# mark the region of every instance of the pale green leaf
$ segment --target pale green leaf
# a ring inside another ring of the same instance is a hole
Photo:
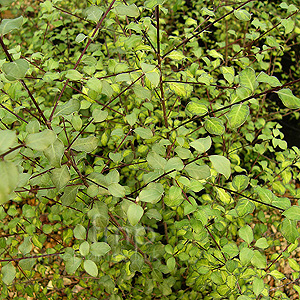
[[[88,254],[90,250],[90,246],[88,242],[86,241],[85,241],[80,245],[79,250],[80,254],[83,256],[89,255]]]
[[[164,169],[167,162],[165,158],[161,157],[160,155],[153,151],[150,151],[148,155],[147,156],[147,161],[150,167],[154,169]]]
[[[255,74],[255,72],[252,68],[248,67],[242,71],[239,75],[239,81],[241,86],[249,89],[253,92],[256,88],[258,85]]]
[[[139,200],[143,202],[149,202],[154,204],[158,202],[161,198],[164,192],[164,189],[161,183],[154,183],[152,182],[148,184],[147,187],[142,190],[139,195]]]
[[[200,166],[194,162],[189,164],[185,167],[186,172],[187,170],[188,175],[197,180],[205,179],[209,177],[211,175],[209,166],[205,165],[202,165]]]
[[[182,161],[179,157],[172,157],[174,158],[170,158],[167,162],[164,169],[166,173],[167,172],[168,172],[172,170],[176,170],[179,171],[183,169],[184,167],[184,165]]]
[[[128,220],[132,226],[133,226],[137,225],[144,213],[144,212],[143,208],[139,205],[133,203],[128,207],[127,214]]]
[[[235,129],[241,126],[246,120],[250,112],[248,105],[244,103],[240,103],[242,104],[233,105],[231,109],[226,115],[227,118],[229,122],[229,124],[231,128]]]
[[[24,59],[19,59],[13,62],[4,63],[2,66],[2,69],[4,73],[6,78],[11,81],[18,80],[25,78],[25,76],[29,68],[29,63]]]
[[[54,143],[44,150],[44,153],[49,162],[52,167],[60,168],[61,166],[61,161],[64,154],[64,145],[60,139],[56,139]]]
[[[94,78],[89,79],[87,82],[87,87],[92,90],[97,92],[100,93],[102,92],[102,83],[99,79],[92,77]]]
[[[124,186],[123,186],[118,183],[113,183],[108,186],[108,190],[114,197],[118,197],[121,198],[125,196],[125,190]]]
[[[204,126],[207,131],[211,134],[217,135],[221,135],[225,132],[225,128],[223,124],[222,120],[218,119],[220,118],[213,117],[209,118],[209,117],[205,119]]]
[[[60,116],[60,115],[65,116],[67,116],[75,112],[79,111],[80,107],[80,103],[78,100],[72,99],[63,104],[58,106],[56,111],[53,117]]]
[[[83,240],[86,238],[86,230],[81,224],[77,224],[74,229],[73,232],[74,232],[74,236],[76,239]]]
[[[300,108],[300,98],[294,96],[291,90],[289,89],[282,89],[278,91],[277,92],[277,93],[283,104],[288,108],[292,109],[296,109]]]
[[[24,255],[28,253],[30,253],[30,250],[31,252],[33,246],[31,241],[31,237],[30,236],[26,236],[28,237],[25,237],[23,242],[18,248],[20,252]]]
[[[153,137],[153,134],[150,128],[139,127],[135,129],[134,128],[134,132],[139,135],[142,139],[149,139]]]
[[[255,244],[256,247],[263,249],[265,249],[269,247],[269,245],[266,239],[267,238],[261,238],[257,240]]]
[[[5,129],[7,130],[0,130],[0,154],[3,153],[9,149],[17,140],[16,132],[11,130]]]
[[[72,81],[80,81],[82,79],[83,75],[76,70],[72,69],[70,70],[68,70],[66,74],[66,78],[70,79]]]
[[[284,219],[282,223],[281,230],[281,232],[287,241],[291,243],[295,243],[296,239],[299,237],[299,233],[297,229],[297,221],[286,219]]]
[[[108,253],[111,249],[111,248],[107,243],[103,242],[96,242],[92,244],[90,250],[91,254],[95,256],[102,256]]]
[[[0,162],[0,172],[1,176],[0,185],[0,204],[3,204],[9,200],[8,195],[16,188],[18,181],[19,177],[19,173],[17,168],[15,164],[11,162],[1,161]]]
[[[94,136],[90,136],[86,138],[79,138],[72,144],[71,149],[81,152],[82,151],[89,153],[93,151],[97,148],[99,141],[99,139]]]
[[[103,13],[103,12],[98,6],[92,5],[93,6],[89,6],[84,12],[87,19],[93,21],[98,22],[100,19]]]
[[[197,103],[192,101],[188,103],[186,107],[186,110],[194,115],[200,116],[205,115],[208,111],[207,107],[203,104]]]
[[[210,155],[209,158],[214,168],[218,173],[222,174],[228,179],[231,173],[230,162],[226,157],[218,155]]]
[[[291,207],[290,208],[283,212],[283,215],[289,219],[290,220],[294,220],[299,221],[300,219],[300,207],[295,205]]]
[[[194,148],[201,154],[208,151],[210,149],[212,142],[211,138],[212,137],[208,136],[204,138],[200,138],[190,143],[190,146]]]
[[[92,113],[92,118],[93,116],[94,120],[95,123],[102,122],[107,118],[108,114],[108,112],[107,111],[96,108],[97,109],[94,109]]]
[[[98,269],[96,264],[91,260],[85,260],[84,263],[84,270],[90,275],[94,277],[97,277],[98,273]]]
[[[43,151],[47,149],[50,145],[54,143],[56,139],[56,135],[54,131],[47,129],[43,131],[38,133],[28,134],[28,135],[25,140],[26,146],[34,150],[41,151]]]
[[[242,191],[242,190],[246,189],[249,183],[249,177],[248,177],[244,175],[236,175],[233,179],[233,180],[232,184],[234,188],[238,191]]]
[[[0,34],[3,35],[4,35],[15,29],[20,29],[23,23],[23,18],[21,15],[20,17],[13,19],[4,19],[1,21],[0,28]]]
[[[79,267],[82,261],[82,259],[74,256],[75,257],[72,257],[65,262],[65,267],[66,271],[68,274],[72,274],[75,273],[75,272]]]
[[[247,10],[243,9],[238,9],[240,10],[234,10],[234,14],[237,19],[243,21],[249,21],[251,19],[251,15]]]
[[[14,266],[13,266],[12,262],[9,262],[9,263],[2,267],[1,270],[2,276],[2,280],[4,284],[9,285],[14,281],[16,275],[16,271]]]
[[[140,13],[138,8],[135,4],[127,5],[123,4],[119,4],[115,9],[118,15],[122,16],[135,17],[135,18],[139,17]]]
[[[59,190],[65,186],[69,181],[71,178],[69,170],[67,165],[64,165],[60,168],[55,168],[55,169],[51,171],[51,179],[54,184],[58,190]]]
[[[240,238],[242,239],[249,244],[253,241],[254,235],[253,237],[253,232],[250,226],[248,225],[246,225],[239,229],[238,233]]]
[[[258,297],[263,290],[264,288],[264,283],[263,279],[256,277],[255,277],[252,284],[254,294]]]

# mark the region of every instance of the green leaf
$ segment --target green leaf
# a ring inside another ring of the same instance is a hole
[[[62,205],[66,206],[70,206],[71,205],[75,202],[78,190],[78,186],[67,186],[66,188],[65,186],[64,192],[61,198],[60,198]]]
[[[272,87],[282,86],[281,85],[281,84],[279,80],[274,76],[271,76],[263,72],[262,72],[258,75],[257,80],[259,82],[263,82],[268,84]]]
[[[153,137],[153,134],[150,128],[139,127],[135,129],[134,128],[134,132],[139,135],[142,139],[149,139]]]
[[[225,176],[226,179],[228,179],[231,173],[230,162],[226,157],[218,155],[210,155],[209,158],[215,170],[219,173]]]
[[[255,208],[255,205],[249,200],[245,198],[239,200],[235,208],[236,212],[237,212],[238,216],[242,217],[253,212]]]
[[[254,251],[251,249],[244,247],[246,248],[241,249],[239,256],[240,257],[240,261],[243,266],[247,265],[251,260],[254,254]]]
[[[74,230],[74,236],[76,239],[83,240],[86,238],[86,230],[81,224],[77,224],[74,229],[73,232]]]
[[[92,77],[94,78],[89,79],[87,82],[87,87],[92,90],[97,92],[100,93],[102,92],[102,83],[99,79]]]
[[[51,171],[51,179],[57,189],[59,190],[65,186],[69,181],[71,178],[69,170],[66,164],[60,168],[55,168],[55,169]]]
[[[76,44],[77,43],[80,43],[86,39],[87,37],[87,36],[81,33],[77,35],[75,39]]]
[[[72,81],[80,81],[82,79],[83,75],[79,72],[76,70],[70,69],[72,70],[68,70],[66,74],[66,78],[70,79]]]
[[[2,275],[2,280],[4,284],[9,285],[14,281],[16,275],[16,271],[14,266],[13,266],[12,262],[9,262],[9,263],[2,267],[1,271]]]
[[[214,117],[210,118],[209,117],[205,119],[204,124],[205,129],[211,134],[217,135],[221,135],[225,132],[225,128],[223,124],[222,120],[219,119]]]
[[[15,131],[9,130],[0,130],[0,154],[5,152],[6,151],[16,142],[17,138]]]
[[[54,119],[57,116],[67,116],[75,112],[79,111],[80,107],[80,103],[78,100],[72,99],[68,101],[67,102],[62,104],[63,105],[59,105],[54,115]]]
[[[190,176],[195,179],[198,180],[205,179],[209,177],[211,175],[209,166],[205,165],[199,166],[198,164],[194,163],[189,163],[185,168],[185,169],[189,175]]]
[[[90,251],[90,246],[88,242],[86,241],[85,241],[80,245],[79,250],[80,254],[83,256],[87,256]]]
[[[100,109],[94,109],[92,113],[92,118],[93,116],[94,120],[95,123],[102,122],[107,118],[108,114],[108,112]]]
[[[175,170],[179,171],[183,169],[184,167],[184,165],[182,161],[179,157],[172,157],[174,158],[170,158],[167,162],[164,169],[166,173],[167,172],[168,172],[175,169]]]
[[[283,19],[281,22],[282,26],[283,25],[285,29],[285,34],[287,34],[293,31],[295,23],[294,20],[293,21],[290,17],[289,19]]]
[[[24,79],[27,72],[29,68],[29,63],[24,59],[19,59],[13,62],[4,63],[2,66],[2,69],[4,73],[6,78],[11,81],[20,80],[20,79]]]
[[[238,9],[240,10],[234,10],[234,14],[237,19],[243,21],[249,21],[251,19],[251,15],[248,11],[243,9]]]
[[[13,19],[3,19],[0,25],[0,34],[3,35],[4,35],[15,29],[20,29],[23,23],[23,18],[21,15],[20,17]]]
[[[0,204],[3,204],[9,200],[9,194],[16,188],[19,178],[19,173],[17,168],[15,164],[11,162],[1,161],[0,162],[0,172],[1,176],[0,185]]]
[[[91,260],[85,260],[84,263],[84,270],[90,275],[94,277],[97,277],[98,273],[98,269],[96,264]]]
[[[233,179],[233,180],[232,184],[234,188],[238,191],[241,191],[246,189],[249,183],[249,177],[248,177],[244,175],[236,175]]]
[[[19,260],[19,265],[22,269],[27,271],[31,271],[36,263],[36,259],[32,258],[26,258],[28,259],[24,259],[20,261]]]
[[[241,239],[242,239],[246,242],[247,242],[248,245],[252,242],[254,237],[253,238],[253,233],[251,227],[249,225],[245,225],[247,226],[242,227],[238,232]]]
[[[144,265],[144,259],[140,253],[135,252],[135,253],[132,254],[130,258],[130,270],[133,272],[137,271],[141,271],[141,270]]]
[[[295,205],[291,207],[282,213],[282,214],[290,220],[294,220],[299,221],[300,219],[300,207]]]
[[[257,192],[262,202],[267,204],[271,204],[276,197],[273,193],[273,192],[266,188],[265,188],[258,186],[255,188],[255,192]]]
[[[188,103],[186,107],[186,110],[194,115],[201,116],[205,115],[208,111],[207,107],[203,104],[197,103],[192,101]]]
[[[92,5],[87,8],[84,13],[87,19],[93,21],[98,22],[100,19],[103,13],[103,12],[98,6]]]
[[[164,169],[167,162],[165,158],[161,157],[160,155],[153,151],[150,151],[146,158],[148,163],[151,168],[156,169]]]
[[[258,268],[261,269],[265,269],[267,265],[267,263],[266,256],[261,253],[257,250],[254,250],[254,253],[251,259],[251,262],[253,266]]]
[[[230,258],[234,257],[239,254],[239,250],[236,244],[234,243],[229,243],[225,245],[222,250],[223,250],[224,253],[228,254]]]
[[[297,97],[295,97],[290,89],[282,89],[278,91],[277,92],[277,93],[283,104],[288,108],[292,109],[296,109],[300,108],[300,99]]]
[[[108,186],[108,190],[114,197],[118,197],[119,198],[125,197],[125,187],[121,185],[118,183],[113,183]]]
[[[297,229],[297,222],[293,220],[285,219],[284,219],[283,223],[282,221],[281,232],[287,241],[291,243],[295,243],[296,239],[299,237],[299,233]]]
[[[265,249],[269,247],[269,245],[266,239],[267,238],[261,238],[257,240],[255,244],[256,247],[263,249]]]
[[[59,139],[56,139],[54,143],[44,150],[44,153],[49,162],[52,167],[60,168],[61,166],[61,161],[64,154],[64,146],[63,142]]]
[[[176,186],[171,186],[169,190],[168,197],[166,197],[164,198],[164,202],[167,206],[174,207],[178,206],[182,203],[183,199],[182,191],[180,187]]]
[[[277,270],[271,270],[273,271],[269,272],[269,276],[270,275],[276,279],[277,280],[281,280],[286,278],[286,275],[283,274]]]
[[[176,265],[176,261],[174,257],[170,257],[170,259],[169,257],[166,263],[170,272],[171,272],[175,269]]]
[[[168,84],[171,91],[172,91],[177,95],[181,97],[185,97],[185,98],[190,96],[191,92],[193,91],[193,87],[191,85],[183,83],[177,82],[169,82]]]
[[[239,81],[241,86],[249,89],[253,92],[257,87],[258,85],[255,74],[255,71],[251,68],[248,67],[242,71],[239,76]]]
[[[146,78],[152,83],[154,87],[157,87],[159,83],[160,79],[160,75],[157,70],[153,70],[155,71],[145,73]]]
[[[33,246],[31,242],[31,238],[32,237],[29,236],[25,237],[23,242],[19,247],[20,252],[24,255],[28,253],[30,253],[30,250],[31,252]]]
[[[118,15],[123,16],[133,17],[135,18],[139,17],[140,13],[140,12],[137,6],[134,4],[129,5],[119,4],[119,5],[115,7],[115,9]]]
[[[248,105],[244,103],[240,103],[242,104],[233,105],[231,109],[226,115],[227,118],[229,122],[229,124],[231,128],[235,129],[241,126],[246,120],[250,112]]]
[[[162,216],[157,209],[151,209],[147,210],[145,215],[150,219],[152,219],[152,218],[159,221],[162,219]]]
[[[143,208],[139,205],[133,203],[128,207],[127,214],[128,220],[132,226],[133,226],[137,225],[144,213],[144,212]]]
[[[160,183],[154,183],[152,182],[148,184],[147,187],[142,190],[139,195],[139,200],[143,202],[149,202],[154,204],[158,202],[161,198],[164,192],[164,189],[162,184]]]
[[[92,244],[90,250],[91,254],[95,256],[102,256],[108,253],[111,249],[111,248],[107,243],[103,242],[96,242]]]
[[[190,146],[194,148],[201,154],[208,151],[210,149],[212,142],[210,135],[205,138],[200,138],[190,143]]]
[[[111,152],[109,154],[109,158],[114,162],[116,163],[121,162],[123,157],[121,153],[117,152],[119,153],[115,153]]]
[[[72,257],[65,262],[65,269],[67,273],[71,275],[71,274],[75,273],[75,272],[79,267],[81,265],[82,259],[74,256],[75,257]]]
[[[54,143],[56,139],[56,135],[54,131],[47,129],[43,131],[38,133],[28,134],[28,135],[25,140],[26,146],[34,150],[41,151],[43,151],[47,149],[50,145]]]
[[[93,151],[97,148],[99,141],[99,139],[94,136],[90,136],[86,138],[79,138],[72,144],[71,149],[75,150],[79,152],[83,151],[89,153]]]
[[[186,59],[186,56],[181,53],[182,52],[176,51],[175,50],[173,51],[169,54],[168,55],[167,57],[174,60],[181,60]]]
[[[258,295],[260,295],[264,288],[264,283],[263,279],[255,277],[253,281],[253,282],[252,286],[254,294],[258,297]]]

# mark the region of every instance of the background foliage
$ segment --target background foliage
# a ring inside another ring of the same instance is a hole
[[[299,263],[298,247],[300,211],[298,198],[300,156],[297,124],[299,117],[299,35],[300,29],[298,3],[249,0],[245,2],[161,0],[133,1],[88,1],[48,0],[35,2],[2,0],[1,44],[0,75],[0,174],[0,207],[1,297],[24,299],[174,299],[298,299]],[[283,132],[289,137],[286,142]]]

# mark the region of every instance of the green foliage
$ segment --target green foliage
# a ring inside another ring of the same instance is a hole
[[[9,6],[14,18],[1,20],[0,89],[0,170],[1,264],[2,298],[19,297],[50,299],[103,299],[263,299],[288,299],[300,289],[296,285],[300,270],[294,250],[298,247],[300,212],[298,201],[300,150],[285,142],[281,120],[289,114],[299,119],[299,74],[297,50],[300,28],[298,8],[291,3],[272,4],[267,1],[252,1],[214,6],[212,1],[90,1],[51,0],[35,2],[2,0],[1,13]],[[289,72],[285,71],[284,60],[288,55],[292,62]]]

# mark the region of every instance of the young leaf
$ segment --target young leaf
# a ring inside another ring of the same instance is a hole
[[[2,65],[2,69],[4,73],[6,78],[11,81],[19,80],[25,78],[25,76],[29,68],[29,63],[24,59],[19,59],[13,62],[5,63]]]
[[[235,129],[241,126],[246,120],[250,112],[248,105],[244,103],[240,103],[242,104],[233,105],[231,109],[226,115],[227,118],[229,122],[229,124],[231,128]]]
[[[233,180],[232,184],[234,188],[238,191],[241,191],[246,189],[249,183],[249,177],[248,177],[244,175],[236,175],[233,179]]]
[[[83,240],[86,238],[86,230],[81,224],[77,224],[74,229],[74,236],[76,239]]]
[[[8,285],[12,284],[12,283],[15,278],[16,274],[16,270],[12,263],[13,262],[9,262],[9,263],[2,267],[1,271],[2,275],[3,275],[2,280],[4,284]]]
[[[0,185],[0,204],[3,204],[9,200],[8,197],[11,192],[16,188],[19,178],[19,173],[17,168],[15,164],[11,162],[1,161],[0,162],[0,172],[1,176]]]
[[[205,119],[204,126],[207,131],[211,134],[217,135],[221,135],[225,132],[225,128],[222,121],[219,119],[214,117],[210,118],[209,117]]]
[[[56,139],[56,135],[54,131],[47,129],[43,131],[38,133],[28,134],[28,135],[25,140],[26,146],[34,150],[41,151],[43,151],[47,149],[50,145],[54,143]]]
[[[119,4],[115,9],[118,15],[123,16],[133,17],[135,18],[139,17],[140,13],[138,7],[134,4],[129,5]]]
[[[263,249],[265,249],[269,247],[269,245],[266,239],[267,238],[261,238],[257,240],[255,244],[256,247]]]
[[[167,162],[165,158],[161,157],[160,155],[153,151],[152,152],[151,150],[147,156],[147,161],[150,167],[154,169],[164,169],[165,166]]]
[[[94,277],[97,277],[98,273],[98,269],[95,263],[91,260],[85,260],[84,263],[84,270],[90,275]]]
[[[188,103],[186,107],[186,110],[194,115],[200,116],[205,115],[208,111],[207,107],[203,104],[197,103],[192,101]]]
[[[87,19],[93,21],[98,22],[100,19],[103,13],[103,12],[98,6],[92,5],[93,6],[89,6],[85,11],[85,15]]]
[[[128,207],[127,214],[128,220],[132,226],[135,226],[140,220],[144,213],[144,212],[143,208],[139,205],[133,203]]]
[[[281,232],[288,242],[293,243],[295,243],[296,239],[299,237],[299,233],[297,229],[297,225],[296,221],[287,219],[284,219],[282,223],[281,230]]]
[[[198,164],[194,163],[189,163],[185,168],[185,169],[189,175],[190,176],[195,179],[198,180],[205,179],[211,176],[210,170],[209,166],[205,165],[199,166]]]
[[[7,150],[16,142],[17,138],[15,131],[9,130],[0,130],[0,153],[3,153]]]
[[[283,212],[283,215],[289,219],[290,220],[294,220],[299,221],[300,219],[300,207],[295,205],[291,207],[290,208]]]
[[[222,174],[228,179],[231,173],[230,162],[226,157],[218,155],[210,155],[209,158],[214,168],[218,173]]]
[[[86,241],[85,241],[80,245],[79,250],[80,254],[83,256],[87,256],[90,250],[90,246],[88,242]]]
[[[142,139],[149,139],[153,137],[153,134],[150,128],[139,127],[135,129],[134,128],[134,132],[139,135]]]
[[[151,182],[148,186],[141,191],[139,195],[139,200],[143,202],[149,202],[154,204],[158,202],[161,198],[164,192],[164,189],[162,184],[160,183],[155,183]]]
[[[300,99],[297,97],[295,97],[290,89],[282,89],[278,91],[277,92],[277,93],[283,104],[288,108],[292,109],[296,109],[300,108]]]
[[[238,10],[234,10],[234,14],[236,18],[242,21],[249,21],[251,18],[251,14],[247,11],[244,9],[240,9]]]
[[[241,86],[249,89],[253,92],[257,87],[258,85],[255,74],[255,71],[251,68],[248,67],[242,71],[239,75],[239,81]]]
[[[68,167],[67,165],[63,165],[61,168],[57,168],[51,171],[51,179],[58,190],[59,190],[65,186],[69,181],[71,178]]]

